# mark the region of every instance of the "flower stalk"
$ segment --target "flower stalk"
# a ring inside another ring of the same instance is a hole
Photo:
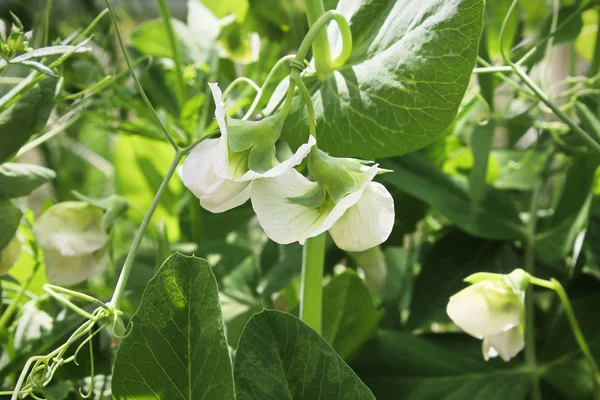
[[[303,249],[302,277],[300,307],[300,319],[306,324],[320,334],[322,333],[322,283],[324,267],[325,245],[325,232],[315,237],[307,239]]]

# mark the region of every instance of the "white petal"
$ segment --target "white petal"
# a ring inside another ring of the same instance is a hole
[[[483,356],[486,361],[499,355],[503,360],[507,362],[521,351],[525,347],[525,342],[520,327],[518,326],[504,332],[484,338],[482,346],[483,348]]]
[[[234,182],[228,179],[222,178],[215,173],[215,163],[218,158],[218,152],[222,150],[224,144],[221,139],[207,139],[202,142],[192,150],[184,163],[182,171],[182,180],[184,184],[195,196],[199,198],[202,206],[209,211],[216,213],[222,212],[238,206],[246,202],[249,197],[249,182]]]
[[[89,254],[74,256],[66,256],[57,251],[48,249],[44,249],[44,256],[46,268],[46,274],[49,281],[55,284],[67,286],[80,283],[92,276],[105,270],[109,263],[108,246]]]
[[[222,137],[227,137],[226,113],[222,101],[222,93],[217,83],[208,83],[209,86],[212,93],[215,104],[215,117],[221,132]]]
[[[292,168],[278,177],[253,181],[251,192],[252,205],[267,236],[277,243],[285,244],[297,241],[303,244],[307,238],[316,236],[326,231],[351,207],[359,201],[367,185],[377,173],[377,166],[373,166],[366,171],[364,183],[358,190],[344,197],[334,205],[327,207],[326,205],[316,208],[290,202],[288,198],[303,196],[315,189],[318,184],[309,180]]]
[[[224,180],[219,190],[211,195],[200,198],[200,203],[202,207],[211,212],[216,213],[223,212],[244,204],[250,197],[250,182],[236,182],[229,180]]]
[[[257,215],[260,224],[269,238],[280,244],[286,244],[298,241],[316,222],[325,216],[317,209],[294,203],[286,199],[301,196],[312,191],[318,184],[310,181],[294,169],[290,169],[282,175],[274,178],[257,180],[252,183],[251,198],[253,208]]]
[[[393,228],[395,215],[393,198],[384,186],[378,183],[371,182],[367,186],[362,196],[358,202],[347,210],[342,217],[333,224],[329,231],[337,246],[341,249],[348,251],[363,251],[373,247],[382,243],[388,238]]]
[[[451,297],[447,306],[447,312],[454,323],[467,333],[478,338],[488,337],[503,332],[520,325],[521,323],[523,305],[521,297],[515,294],[507,285],[500,281],[483,281],[470,286]]]
[[[33,229],[40,247],[57,251],[66,256],[74,256],[91,253],[105,246],[109,239],[102,227],[103,210],[82,202],[63,202],[53,206],[44,213],[36,222]]]
[[[283,174],[290,169],[300,164],[309,153],[316,142],[315,138],[311,135],[309,137],[308,143],[301,145],[293,156],[282,162],[264,173],[260,173],[250,170],[245,173],[242,177],[234,179],[236,181],[244,181],[262,178],[271,178],[279,176]]]

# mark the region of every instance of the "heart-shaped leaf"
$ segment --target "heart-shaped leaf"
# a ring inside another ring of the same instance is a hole
[[[235,399],[231,363],[225,338],[216,282],[208,264],[205,260],[176,253],[167,259],[155,277],[149,282],[138,310],[132,320],[133,326],[131,334],[123,340],[117,354],[112,383],[112,394],[115,399],[130,399],[153,398],[175,400],[220,399]]]
[[[334,155],[361,157],[371,159],[403,154],[425,146],[435,140],[454,118],[467,86],[476,59],[482,26],[483,1],[479,0],[340,0],[337,9],[349,21],[353,39],[353,50],[347,64],[322,80],[313,75],[305,78],[314,103],[320,148]],[[309,131],[304,103],[298,94],[284,128],[284,136],[294,148],[305,142]],[[332,28],[330,34],[334,54],[342,45]]]

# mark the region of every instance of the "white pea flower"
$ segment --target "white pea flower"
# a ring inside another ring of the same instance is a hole
[[[183,165],[182,178],[184,185],[199,199],[202,207],[214,213],[223,212],[245,203],[250,195],[250,183],[256,179],[277,177],[301,163],[315,143],[315,139],[311,137],[308,143],[304,144],[289,158],[280,163],[276,158],[275,144],[280,136],[285,116],[276,114],[259,121],[236,120],[227,116],[222,101],[222,93],[217,83],[209,83],[216,106],[215,114],[221,133],[220,138],[204,140],[192,150]]]
[[[447,308],[447,313],[456,325],[470,335],[483,340],[482,346],[483,356],[486,361],[490,358],[500,356],[504,361],[508,361],[519,353],[524,348],[525,342],[523,336],[524,306],[524,291],[529,282],[529,276],[522,269],[518,269],[507,275],[480,273],[471,276],[464,280],[473,284],[450,298]]]
[[[309,238],[314,237],[328,230],[339,248],[348,251],[362,251],[382,243],[389,237],[394,223],[394,207],[393,198],[383,185],[372,181],[380,170],[377,165],[367,166],[364,162],[353,159],[331,157],[314,147],[309,156],[309,172],[314,181],[308,179],[293,168],[279,177],[255,181],[251,190],[252,205],[267,236],[277,243],[286,244],[298,241],[302,244]]]
[[[73,285],[84,281],[93,275],[105,270],[109,262],[108,250],[109,244],[109,238],[102,226],[103,214],[103,209],[82,202],[69,201],[57,204],[48,209],[35,223],[33,230],[39,245],[43,249],[46,267],[46,274],[49,281],[61,285]]]
[[[16,264],[19,259],[21,254],[22,245],[16,234],[11,240],[6,247],[0,250],[0,275],[3,275],[9,272],[10,269]]]

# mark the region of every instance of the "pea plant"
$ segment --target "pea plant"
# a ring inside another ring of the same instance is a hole
[[[136,1],[38,0],[7,2],[0,12],[0,397],[4,399],[324,399],[600,399],[600,174],[600,1],[592,0],[238,0]]]

